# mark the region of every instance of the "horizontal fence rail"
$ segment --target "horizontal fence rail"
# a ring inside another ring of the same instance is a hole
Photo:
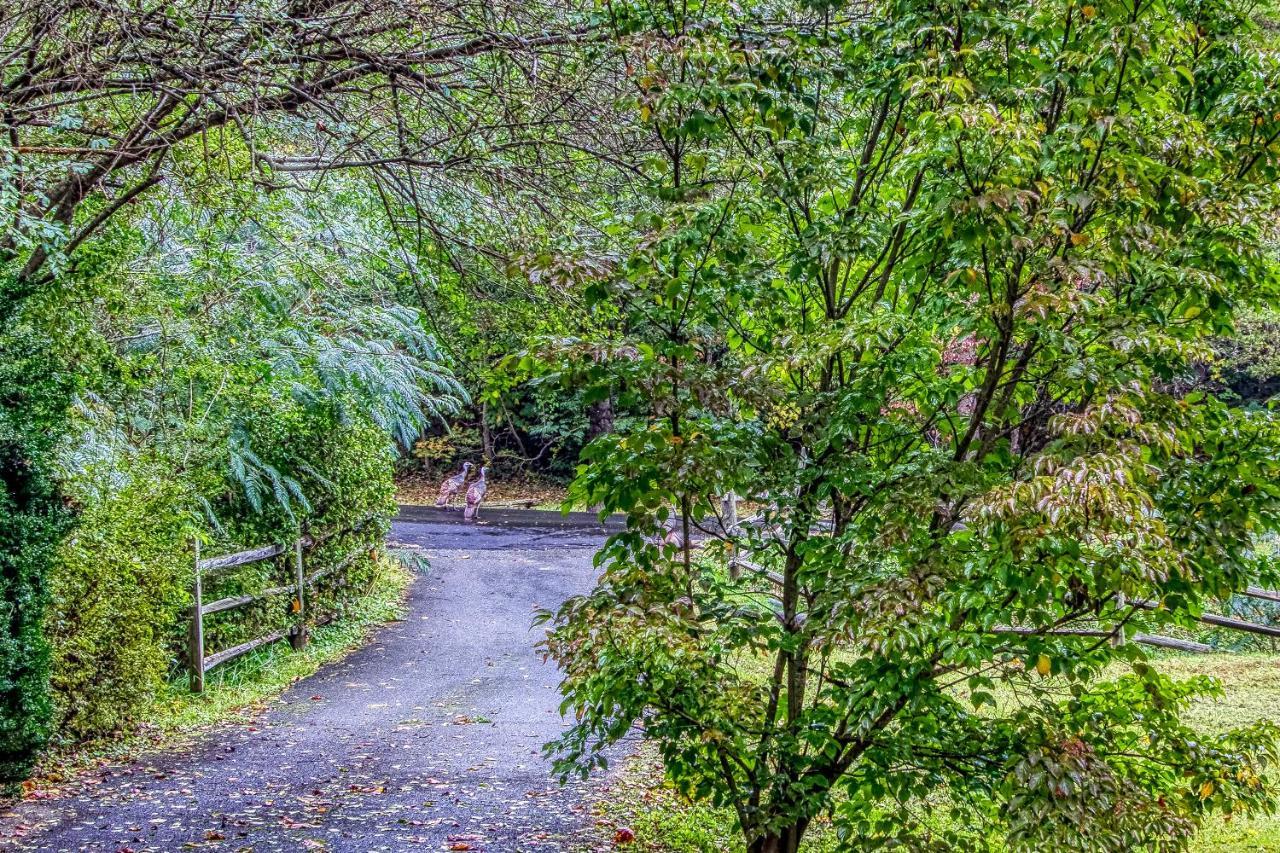
[[[1280,627],[1265,625],[1244,620],[1213,614],[1203,613],[1195,618],[1201,623],[1218,627],[1276,638],[1280,638]],[[1132,602],[1134,606],[1149,610],[1155,610],[1161,607],[1159,602],[1148,600],[1136,600]]]
[[[1118,642],[1123,638],[1118,629],[1039,628],[1007,626],[994,626],[994,633],[1018,635],[1108,637]],[[1214,614],[1202,614],[1194,618],[1201,623],[1220,628],[1280,639],[1280,626],[1265,625],[1245,620]],[[1145,645],[1195,653],[1211,653],[1215,649],[1207,644],[1169,636],[1138,633],[1129,637],[1130,641]],[[781,589],[784,583],[784,577],[777,572],[736,557],[729,560],[730,574],[735,577],[744,569],[766,579]],[[1280,592],[1251,586],[1243,594],[1249,597],[1280,602]],[[1141,599],[1128,601],[1130,606],[1146,610],[1157,610],[1160,606],[1159,602]]]
[[[1280,591],[1266,589],[1254,586],[1249,586],[1243,593],[1245,596],[1273,602],[1280,602]]]
[[[307,623],[307,589],[326,576],[349,567],[355,559],[368,550],[367,545],[358,545],[335,563],[308,575],[304,572],[303,550],[312,548],[333,536],[359,531],[367,521],[353,527],[333,532],[323,537],[302,536],[290,545],[270,545],[212,558],[201,558],[200,542],[195,543],[193,601],[188,653],[191,691],[198,693],[204,690],[206,673],[216,667],[261,647],[288,638],[296,651],[305,648],[308,640]],[[231,610],[273,597],[295,594],[292,610],[295,618],[293,624],[209,655],[204,654],[204,616]],[[206,579],[230,568],[272,559],[291,552],[295,579],[291,584],[267,588],[255,593],[227,597],[206,603],[203,599],[203,584]]]
[[[197,560],[196,568],[207,574],[228,568],[266,560],[284,553],[287,546],[279,545],[272,545],[214,558]]]

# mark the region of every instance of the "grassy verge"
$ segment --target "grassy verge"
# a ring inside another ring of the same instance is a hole
[[[40,764],[30,786],[39,789],[74,779],[80,773],[102,763],[125,760],[148,750],[179,745],[214,725],[235,719],[255,716],[292,684],[363,645],[375,627],[403,616],[404,597],[412,578],[412,571],[396,558],[382,558],[369,591],[351,603],[346,620],[314,628],[306,650],[294,652],[284,641],[261,648],[207,674],[204,694],[190,694],[185,678],[171,683],[155,701],[144,723],[124,737],[73,744],[51,752]]]
[[[649,853],[718,853],[722,851],[740,851],[744,847],[731,810],[689,801],[665,780],[661,759],[652,743],[643,743],[624,764],[616,778],[612,780],[593,807],[596,824],[603,840],[613,839],[618,830],[625,827],[635,833],[634,843],[618,848]],[[838,849],[835,830],[828,820],[819,817],[810,828],[804,840],[804,853],[831,853]]]
[[[654,853],[714,853],[743,850],[731,811],[687,801],[666,782],[660,759],[652,745],[645,744],[629,759],[594,808],[602,838],[612,839],[618,828],[627,827],[636,833],[632,849]],[[1160,659],[1159,669],[1175,679],[1198,674],[1209,674],[1221,681],[1226,695],[1216,700],[1199,700],[1189,713],[1188,722],[1210,731],[1245,725],[1263,719],[1280,719],[1280,654],[1242,654],[1205,656],[1172,656]],[[1249,819],[1210,818],[1191,850],[1195,853],[1280,853],[1280,816],[1266,816]],[[834,827],[819,819],[806,837],[804,848],[807,853],[826,853],[838,848]]]

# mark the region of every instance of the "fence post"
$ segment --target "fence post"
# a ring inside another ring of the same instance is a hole
[[[204,671],[202,608],[202,588],[200,564],[200,543],[198,537],[194,543],[194,572],[192,617],[188,651],[190,671],[190,691],[196,693],[204,692]]]
[[[306,608],[305,577],[302,554],[302,537],[295,540],[294,553],[295,581],[297,593],[296,601],[297,607],[297,623],[293,633],[290,638],[292,647],[296,650],[300,650],[306,647],[308,639],[306,619]]]
[[[1117,648],[1126,642],[1122,620],[1113,627],[1113,632],[1110,640],[1112,647]],[[1126,595],[1122,592],[1117,592],[1116,604],[1118,609],[1122,609],[1126,604]]]
[[[728,567],[731,580],[738,581],[741,575],[741,570],[736,560],[737,556],[736,549],[738,544],[735,539],[739,532],[738,515],[737,509],[738,497],[735,491],[731,490],[722,497],[722,520],[723,530],[729,540],[728,544],[731,550],[731,556]]]

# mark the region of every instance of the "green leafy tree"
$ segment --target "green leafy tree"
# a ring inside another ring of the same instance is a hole
[[[850,846],[928,849],[1182,849],[1206,813],[1268,810],[1276,731],[1269,724],[1210,737],[1186,727],[1179,713],[1212,682],[1173,683],[1130,641],[1134,632],[1185,623],[1244,585],[1275,578],[1250,547],[1253,536],[1280,524],[1280,421],[1265,408],[1232,408],[1183,381],[1241,308],[1275,299],[1275,279],[1263,248],[1280,156],[1280,89],[1262,6],[1177,0],[1041,0],[1017,4],[892,0],[880,4],[778,3],[607,4],[639,118],[653,138],[652,193],[627,264],[588,293],[620,335],[587,343],[600,362],[572,372],[579,381],[648,403],[649,416],[588,447],[573,497],[627,513],[628,527],[602,549],[599,586],[554,614],[546,648],[565,670],[565,707],[578,721],[553,747],[565,773],[603,763],[602,751],[641,722],[682,792],[733,807],[752,853],[795,853],[815,815],[834,811]],[[718,497],[734,490],[759,510],[747,524],[726,524]],[[662,525],[673,524],[684,544],[671,546]]]
[[[20,778],[48,729],[47,648],[40,635],[48,562],[71,517],[57,487],[51,445],[71,429],[70,407],[99,359],[60,339],[59,326],[83,328],[97,307],[84,289],[120,258],[115,239],[145,199],[222,169],[224,195],[201,198],[206,210],[234,210],[260,189],[312,191],[321,177],[356,170],[377,175],[368,186],[384,213],[403,203],[416,211],[438,211],[440,196],[482,175],[514,176],[520,151],[590,151],[590,133],[559,146],[567,128],[589,122],[559,85],[572,78],[559,74],[559,54],[591,34],[563,24],[565,7],[538,3],[461,5],[424,1],[388,5],[374,0],[339,0],[312,5],[272,1],[249,9],[221,0],[80,3],[23,1],[8,7],[0,26],[0,274],[0,350],[5,359],[0,390],[0,644],[0,785]],[[272,362],[318,383],[329,403],[376,388],[388,395],[372,415],[384,425],[404,422],[409,361],[396,370],[376,369],[377,352],[350,353],[344,342],[379,350],[389,339],[361,340],[343,317],[322,316],[312,304],[271,355],[261,355],[241,376]],[[246,484],[266,485],[281,498],[298,497],[284,471],[274,478],[242,452]],[[459,235],[427,215],[421,219],[443,239]],[[295,364],[285,364],[282,352],[315,343]],[[138,430],[169,430],[173,424],[140,418]],[[390,310],[376,318],[379,324],[396,319]]]

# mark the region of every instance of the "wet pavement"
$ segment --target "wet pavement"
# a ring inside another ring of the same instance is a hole
[[[422,548],[432,569],[416,578],[409,593],[405,620],[382,627],[365,647],[293,686],[260,717],[214,729],[180,750],[152,754],[128,764],[105,767],[51,798],[26,801],[0,814],[0,850],[137,852],[194,849],[249,851],[394,851],[398,850],[559,851],[578,848],[574,838],[588,823],[589,782],[561,788],[540,748],[562,731],[556,669],[534,650],[542,631],[531,626],[534,612],[589,589],[594,577],[592,558],[605,530],[591,515],[485,510],[481,525],[459,525],[460,512],[407,507],[393,529],[390,544]]]

